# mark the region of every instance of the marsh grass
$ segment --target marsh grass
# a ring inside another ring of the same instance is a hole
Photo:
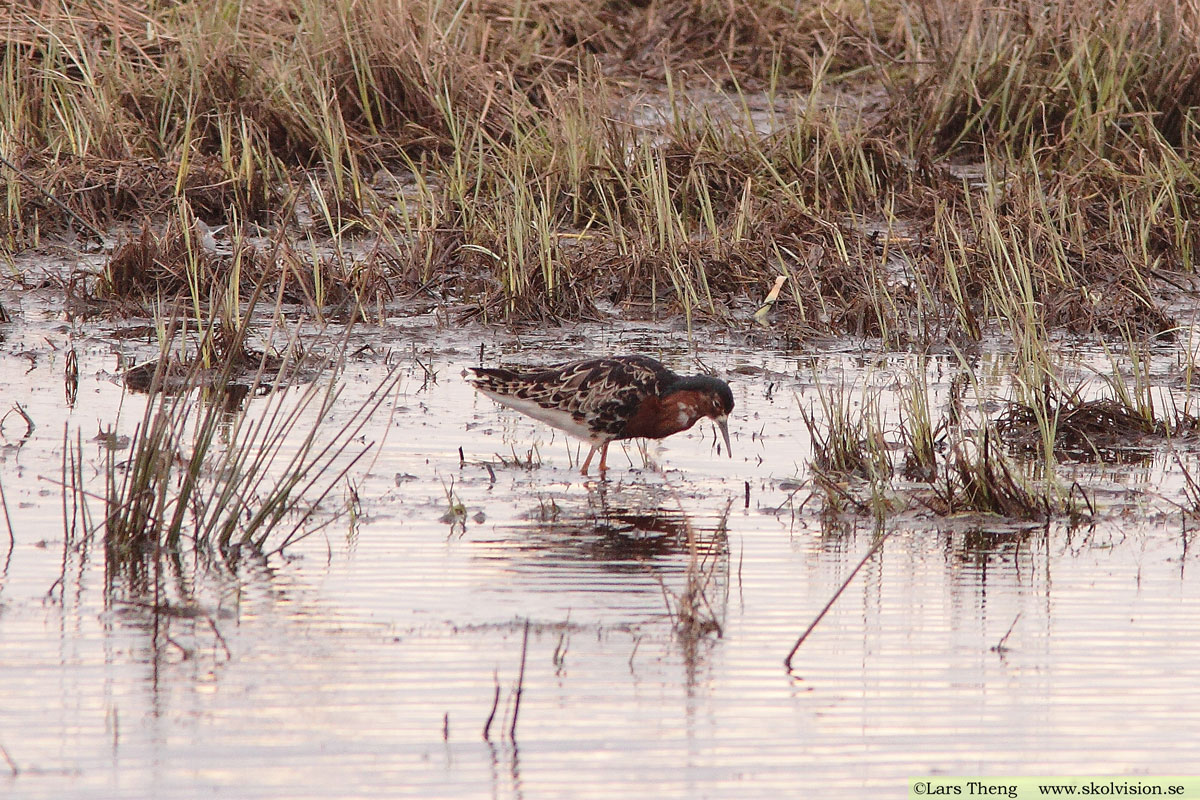
[[[1200,11],[1182,0],[1113,0],[1102,13],[1084,0],[954,4],[665,0],[648,4],[551,1],[502,7],[488,2],[255,0],[211,6],[17,1],[0,29],[0,151],[6,176],[0,236],[6,256],[58,236],[116,230],[118,243],[102,274],[64,281],[86,314],[150,309],[167,339],[162,310],[183,302],[209,380],[233,354],[248,286],[256,286],[318,320],[384,320],[417,302],[460,307],[455,319],[546,324],[560,320],[673,315],[737,326],[779,275],[788,279],[771,310],[771,326],[786,337],[846,333],[891,348],[971,347],[986,337],[1004,338],[1017,355],[1013,411],[999,422],[1006,445],[1021,425],[1036,431],[1051,485],[1056,451],[1104,450],[1096,431],[1137,424],[1141,435],[1188,429],[1190,418],[1166,419],[1141,382],[1135,344],[1171,341],[1181,327],[1161,290],[1197,264],[1200,171],[1195,167],[1200,126]],[[945,508],[1023,509],[1050,505],[1009,472],[991,439],[963,444],[952,420],[934,420],[919,381],[905,401],[899,432],[909,478],[945,485]],[[868,481],[882,514],[894,470],[880,423],[826,392],[820,421],[805,411],[819,470],[834,488],[844,475]],[[1115,357],[1111,403],[1085,401],[1058,384],[1051,341],[1064,333],[1125,345]],[[143,511],[131,505],[133,529],[165,512],[162,498]],[[181,449],[170,425],[154,434],[151,450]],[[187,384],[178,367],[164,361],[164,383]],[[225,228],[221,248],[205,233]]]
[[[994,420],[982,413],[983,401],[968,415],[959,396],[967,387],[952,382],[942,414],[932,404],[925,359],[918,357],[901,381],[897,399],[898,421],[892,426],[885,425],[879,392],[855,392],[849,387],[817,386],[820,409],[799,409],[812,445],[812,496],[819,500],[827,522],[867,515],[878,525],[893,515],[921,507],[940,516],[981,512],[1022,520],[1045,520],[1059,516],[1077,518],[1088,501],[1076,485],[1065,486],[1053,455],[1037,462],[1009,460],[997,445],[998,440],[1013,449],[1023,446],[1022,455],[1043,453],[1039,444],[1048,436],[1050,441],[1085,443],[1094,454],[1102,430],[1106,444],[1117,438],[1128,449],[1143,453],[1145,435],[1154,435],[1161,442],[1174,431],[1190,431],[1194,425],[1183,415],[1170,427],[1157,422],[1147,431],[1144,425],[1110,430],[1110,416],[1122,408],[1117,402],[1083,403],[1076,394],[1061,406],[1035,409],[1011,402]],[[894,450],[903,454],[902,465],[896,468]]]
[[[1040,453],[1050,441],[1055,456],[1076,461],[1124,461],[1149,459],[1156,447],[1173,438],[1195,435],[1197,419],[1187,412],[1176,409],[1172,414],[1157,414],[1151,393],[1132,391],[1119,378],[1109,377],[1107,382],[1111,390],[1108,396],[1087,398],[1082,385],[1068,392],[1054,389],[1048,384],[1040,391],[1035,405],[1013,403],[997,418],[996,428],[1001,440],[1013,450]]]
[[[817,392],[821,409],[821,414],[801,408],[800,413],[812,443],[814,468],[823,473],[856,478],[874,483],[888,480],[894,471],[884,441],[877,397],[868,396],[856,399],[850,387],[830,387],[818,386]]]
[[[921,356],[910,371],[899,399],[900,411],[899,435],[905,455],[902,472],[906,478],[932,483],[937,477],[939,455],[945,448],[948,424],[945,419],[940,419],[935,423],[931,408],[927,371],[929,361]]]
[[[9,171],[2,237],[7,249],[26,248],[72,220],[41,193],[47,191],[95,229],[151,218],[155,230],[180,207],[209,226],[258,224],[289,233],[297,296],[319,313],[382,316],[387,300],[434,287],[489,321],[591,318],[600,299],[644,313],[727,320],[732,307],[779,274],[788,274],[790,303],[779,303],[777,326],[877,337],[890,344],[980,338],[992,322],[1019,327],[1033,340],[1054,329],[1112,334],[1111,320],[1128,320],[1142,336],[1165,335],[1174,325],[1155,294],[1155,276],[1195,267],[1200,178],[1194,165],[1200,86],[1196,9],[1185,3],[1118,0],[1102,15],[1087,3],[864,4],[838,0],[796,7],[760,0],[716,4],[683,0],[632,6],[553,0],[504,10],[481,2],[249,2],[205,6],[12,3],[0,59],[0,150],[27,179]],[[347,256],[353,242],[366,238],[376,259],[365,267]],[[654,123],[633,112],[640,102],[662,109]],[[169,274],[155,288],[188,292]],[[958,169],[964,162],[984,167],[976,178]],[[110,300],[126,285],[114,269]]]
[[[1072,510],[1059,499],[1053,483],[1048,481],[1039,486],[1023,475],[996,450],[991,429],[985,429],[977,438],[956,443],[945,462],[941,480],[934,485],[937,501],[932,507],[940,514],[977,513],[990,513],[1021,520],[1048,520],[1054,515]]]
[[[345,511],[327,508],[326,499],[374,445],[360,441],[362,428],[384,400],[398,377],[393,371],[361,404],[345,413],[337,407],[345,341],[334,342],[330,356],[301,356],[293,346],[280,360],[262,357],[256,366],[246,367],[242,343],[250,326],[248,311],[222,361],[215,369],[198,356],[184,363],[184,379],[177,384],[168,383],[168,365],[180,363],[165,347],[151,380],[142,416],[133,435],[128,460],[118,463],[115,449],[107,450],[102,468],[103,488],[95,494],[83,478],[81,443],[68,443],[71,455],[64,467],[64,505],[82,509],[86,536],[102,537],[111,580],[124,579],[137,587],[161,571],[162,563],[236,561],[242,552],[271,556],[334,522]]]

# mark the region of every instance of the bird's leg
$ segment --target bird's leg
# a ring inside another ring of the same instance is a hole
[[[609,442],[605,442],[602,446],[601,451],[601,456],[599,464],[599,471],[601,476],[603,476],[607,470],[606,461]]]
[[[581,475],[586,476],[590,463],[598,448],[594,445],[592,445],[588,455],[583,464],[581,470]],[[601,463],[602,465],[601,470],[603,471],[604,467],[603,466],[604,460],[602,456]]]

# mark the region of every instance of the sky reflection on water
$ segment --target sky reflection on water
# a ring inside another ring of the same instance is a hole
[[[23,443],[12,418],[5,425],[0,471],[17,537],[0,583],[1,741],[13,768],[0,767],[0,791],[11,797],[367,797],[860,796],[865,786],[903,795],[907,777],[936,774],[1189,774],[1199,769],[1200,716],[1191,709],[1200,655],[1190,538],[1173,506],[1183,491],[1174,461],[1161,454],[1136,464],[1075,468],[1106,511],[1094,527],[1008,523],[977,515],[942,521],[913,510],[886,521],[890,535],[784,671],[783,656],[875,541],[870,518],[827,518],[804,486],[811,449],[798,407],[812,408],[814,379],[886,386],[913,363],[911,356],[872,359],[833,348],[818,357],[748,351],[736,341],[706,341],[704,359],[735,384],[734,459],[716,458],[709,423],[646,449],[657,469],[647,469],[637,447],[612,448],[608,483],[579,478],[561,436],[475,395],[457,373],[477,360],[479,342],[510,360],[546,360],[546,344],[468,330],[429,343],[436,383],[415,366],[366,436],[385,445],[356,483],[364,516],[353,529],[343,522],[265,564],[246,559],[233,571],[194,563],[166,582],[170,611],[130,592],[106,592],[103,547],[64,540],[59,477],[65,422],[85,439],[115,422],[122,399],[111,348],[98,340],[81,352],[80,403],[70,412],[63,401],[60,363],[50,354],[25,373],[20,334],[4,344],[2,390],[29,409],[38,426]],[[668,330],[568,328],[557,350],[562,356],[640,350],[690,370],[686,337]],[[688,578],[689,533],[715,564],[706,597],[721,635],[678,636],[672,618]],[[344,378],[350,400],[367,392],[384,377],[382,363],[352,362]],[[525,619],[530,633],[516,738],[508,739]],[[947,357],[929,365],[932,395],[942,398],[959,362]],[[451,492],[467,509],[461,524],[443,521]],[[977,374],[1003,375],[1002,357],[983,355]],[[140,399],[130,395],[120,431],[131,433]],[[488,742],[481,735],[498,684],[501,697]],[[94,477],[103,443],[85,445],[86,466]]]

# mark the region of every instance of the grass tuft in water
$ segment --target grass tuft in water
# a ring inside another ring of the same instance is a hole
[[[242,552],[272,556],[333,522],[347,510],[323,510],[322,503],[373,446],[356,440],[368,419],[377,410],[398,378],[394,371],[361,404],[345,413],[337,406],[346,339],[336,343],[331,357],[284,355],[273,372],[266,372],[267,356],[247,371],[242,345],[249,322],[244,319],[222,363],[211,369],[199,357],[181,366],[180,380],[168,381],[169,368],[180,361],[164,348],[150,383],[145,409],[132,439],[129,460],[118,464],[115,451],[109,449],[103,470],[102,515],[94,516],[88,535],[103,537],[111,580],[123,576],[140,585],[161,560],[235,558]],[[65,492],[87,507],[94,499],[77,469],[64,476]]]
[[[1069,391],[1056,390],[1047,383],[1037,394],[1036,406],[1012,402],[996,420],[996,429],[1002,441],[1016,451],[1040,453],[1048,440],[1056,457],[1079,461],[1116,461],[1145,460],[1152,456],[1154,446],[1172,437],[1194,434],[1198,426],[1198,420],[1186,412],[1178,411],[1172,417],[1163,418],[1156,414],[1149,391],[1131,391],[1116,376],[1105,376],[1112,396],[1085,399],[1082,386]]]
[[[818,384],[818,395],[821,406],[823,425],[814,412],[799,409],[812,442],[815,469],[823,473],[863,479],[874,482],[886,481],[892,476],[892,467],[883,438],[877,403],[869,398],[861,401],[861,407],[855,409],[850,390],[846,386],[826,389]]]
[[[935,509],[944,514],[971,512],[991,513],[1018,520],[1047,520],[1054,514],[1062,511],[1062,504],[1052,497],[1050,489],[1037,489],[1019,475],[996,449],[991,431],[986,429],[976,442],[961,442],[954,446],[944,467],[943,480],[934,486],[936,499]]]

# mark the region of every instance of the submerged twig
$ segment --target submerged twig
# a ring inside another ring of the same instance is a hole
[[[0,744],[0,754],[2,754],[9,767],[11,773],[14,777],[20,774],[21,771],[12,758],[4,745]]]
[[[994,652],[1001,654],[1008,650],[1007,646],[1005,644],[1015,627],[1021,617],[1021,613],[1018,612],[1006,633],[1001,638],[998,643],[990,648]]]
[[[0,507],[3,511],[5,521],[8,533],[9,543],[9,553],[11,553],[15,545],[15,536],[10,516],[7,502],[3,487],[2,481],[0,481]]]
[[[494,691],[493,704],[484,726],[482,734],[482,738],[486,741],[490,741],[490,728],[497,712],[500,694],[500,685],[498,679],[498,674],[495,670],[493,674],[494,684]]]
[[[510,741],[515,741],[515,732],[517,726],[520,702],[523,692],[523,684],[525,671],[528,641],[530,626],[530,621],[527,617],[525,622],[520,666],[517,685],[515,691],[513,716],[510,727],[509,734]]]
[[[787,670],[792,670],[792,660],[798,650],[806,639],[820,622],[840,596],[853,580],[862,567],[880,550],[892,531],[887,531],[881,535],[877,542],[873,545],[850,573],[845,580],[798,639],[784,660],[784,664]]]

